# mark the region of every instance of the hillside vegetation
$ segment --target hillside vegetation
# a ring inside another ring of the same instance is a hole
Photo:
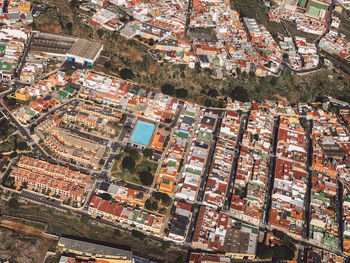
[[[128,40],[122,37],[118,33],[98,30],[82,23],[78,15],[79,11],[74,0],[70,3],[66,0],[41,0],[47,3],[58,6],[59,24],[63,33],[98,41],[104,44],[104,55],[111,60],[107,68],[97,67],[95,69],[114,74],[118,74],[120,68],[129,68],[135,73],[133,80],[154,88],[159,88],[165,84],[170,84],[178,88],[184,88],[188,90],[188,99],[209,106],[220,107],[224,106],[224,99],[227,95],[237,99],[248,100],[283,99],[291,103],[312,101],[321,95],[329,95],[350,100],[350,80],[337,73],[324,69],[315,73],[302,76],[295,75],[286,70],[280,77],[273,77],[259,78],[251,74],[242,73],[237,77],[227,76],[220,80],[212,77],[214,71],[197,68],[191,69],[184,65],[177,65],[169,63],[159,63],[151,57],[144,46],[132,40]],[[269,21],[266,14],[267,8],[262,1],[250,0],[231,0],[231,6],[243,16],[255,18],[260,23],[264,24],[273,35],[284,32],[280,24]],[[43,22],[37,19],[34,24],[39,28]]]

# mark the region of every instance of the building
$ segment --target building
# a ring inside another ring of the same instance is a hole
[[[227,229],[225,240],[224,250],[227,256],[229,256],[233,259],[238,260],[252,260],[255,258],[257,249],[259,228],[231,219],[230,218],[229,226]]]
[[[90,176],[74,171],[62,166],[50,164],[50,163],[29,157],[23,155],[18,162],[16,167],[13,168],[9,176],[15,179],[14,185],[18,191],[24,190],[46,195],[51,198],[61,201],[65,204],[70,204],[79,207],[85,202],[87,193],[91,186],[92,181]]]
[[[89,210],[89,214],[94,217],[98,217],[108,221],[115,222],[121,225],[126,228],[131,228],[145,233],[152,234],[156,236],[160,236],[163,225],[165,220],[164,217],[153,214],[142,210],[136,209],[133,207],[126,206],[102,199],[101,197],[94,195],[90,203]]]
[[[176,202],[178,203],[174,204],[176,207],[175,213],[171,220],[171,226],[168,234],[165,238],[177,242],[184,242],[186,238],[187,234],[187,228],[190,221],[192,205],[184,203],[185,202]]]
[[[67,60],[70,61],[76,62],[83,65],[92,66],[95,61],[96,61],[103,49],[103,45],[97,42],[93,42],[88,40],[82,39],[77,39],[76,41],[66,55],[67,56]]]
[[[229,220],[229,216],[223,212],[217,213],[216,209],[206,206],[201,206],[198,214],[198,218],[196,223],[192,241],[192,246],[195,248],[216,251],[222,251],[224,247],[225,238],[227,230]]]
[[[190,263],[230,263],[231,261],[230,257],[220,254],[212,254],[204,253],[192,252],[190,256]]]
[[[66,258],[72,257],[78,260],[86,260],[82,262],[98,262],[113,263],[117,262],[122,263],[129,263],[133,262],[131,249],[127,247],[117,247],[116,245],[87,239],[80,239],[76,237],[68,236],[61,236],[58,242],[58,248],[62,251],[63,255],[62,257]],[[64,262],[61,257],[61,262]]]
[[[87,40],[68,36],[64,36],[55,34],[38,32],[33,35],[31,46],[29,51],[44,52],[49,55],[64,57],[69,61],[75,62],[83,65],[92,66],[99,56],[103,49],[103,45],[97,42]]]

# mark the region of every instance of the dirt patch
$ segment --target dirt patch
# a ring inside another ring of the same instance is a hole
[[[40,238],[30,235],[26,235],[19,232],[13,231],[9,229],[4,228],[0,228],[0,259],[9,260],[12,262],[28,263],[39,262],[43,262],[45,256],[48,250],[56,247],[58,241],[49,240]]]
[[[38,228],[31,226],[15,221],[4,219],[3,218],[0,222],[0,226],[3,227],[16,231],[24,233],[24,234],[37,236],[43,238],[47,238],[47,236],[45,234],[43,229]]]
[[[286,97],[284,97],[278,94],[274,94],[274,97],[279,101],[281,101],[286,104],[289,104],[289,102]]]
[[[37,29],[40,31],[56,33],[62,33],[62,30],[60,25],[56,24],[45,24],[37,26]]]

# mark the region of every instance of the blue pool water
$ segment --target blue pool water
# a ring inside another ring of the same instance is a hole
[[[155,129],[155,125],[140,121],[138,121],[135,129],[132,136],[131,141],[131,142],[142,145],[147,147],[152,137],[153,133]]]

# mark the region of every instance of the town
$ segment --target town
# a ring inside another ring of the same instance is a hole
[[[138,83],[117,74],[109,74],[98,68],[104,44],[87,39],[35,30],[30,25],[45,6],[23,0],[2,0],[0,4],[1,15],[0,40],[0,178],[0,200],[8,203],[9,209],[0,209],[0,227],[11,228],[24,223],[8,224],[17,218],[35,222],[35,216],[21,216],[19,207],[31,205],[48,208],[77,217],[118,233],[131,233],[131,237],[161,242],[163,250],[171,248],[188,251],[185,258],[168,260],[174,262],[234,262],[277,259],[281,262],[348,262],[350,255],[350,103],[325,95],[315,102],[292,104],[274,100],[242,102],[227,96],[224,107],[208,107],[174,94]],[[233,10],[228,0],[182,0],[174,1],[92,0],[79,3],[79,10],[86,13],[85,23],[105,31],[117,31],[124,37],[147,47],[150,55],[160,63],[166,61],[196,67],[214,69],[218,78],[222,78],[223,72],[235,75],[252,72],[257,76],[277,76],[284,67],[303,74],[319,70],[326,62],[320,58],[320,50],[347,60],[350,56],[348,42],[338,30],[341,20],[332,14],[338,8],[346,8],[350,3],[318,0],[280,1],[267,14],[271,22],[286,25],[292,21],[300,32],[315,35],[313,43],[306,34],[275,36],[264,25]],[[160,260],[126,246],[117,246],[106,240],[82,238],[63,231],[38,230],[36,225],[24,231],[55,241],[55,252],[45,251],[47,257],[58,252],[60,262],[151,262]]]

